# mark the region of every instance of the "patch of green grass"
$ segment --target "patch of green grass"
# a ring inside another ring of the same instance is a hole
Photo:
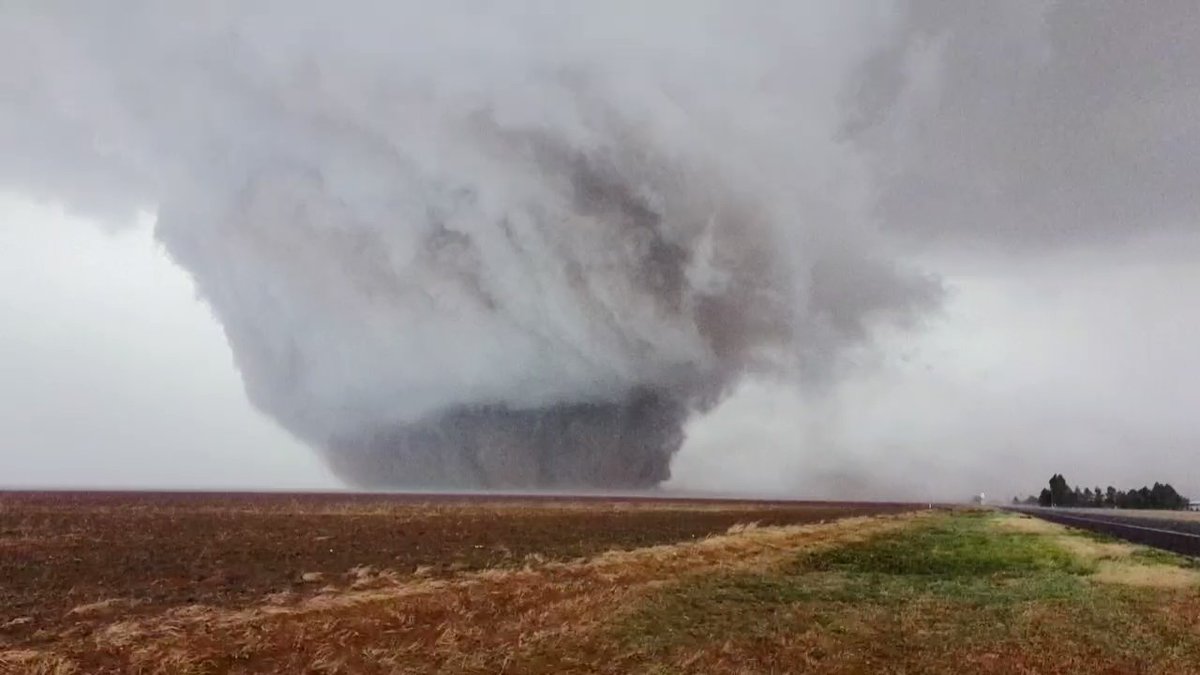
[[[815,644],[840,643],[844,652],[886,661],[918,647],[933,653],[946,650],[981,651],[1054,642],[1050,626],[1086,653],[1136,661],[1177,655],[1178,630],[1147,618],[1147,595],[1105,588],[1083,578],[1095,569],[1055,545],[1052,537],[995,527],[997,515],[967,512],[943,516],[913,528],[842,547],[802,555],[779,571],[768,573],[732,573],[685,581],[665,589],[622,619],[616,630],[618,640],[637,653],[668,660],[671,654],[702,651],[712,644],[770,642],[781,636],[803,636]],[[1187,640],[1189,648],[1197,647],[1194,637]],[[1145,556],[1165,559],[1162,553]]]
[[[1077,576],[1091,570],[1041,538],[1026,534],[999,532],[989,526],[991,516],[967,513],[944,518],[926,525],[846,546],[802,556],[780,574],[726,574],[692,581],[669,589],[644,608],[628,617],[621,632],[633,642],[650,647],[682,642],[691,643],[729,634],[755,635],[772,632],[796,605],[816,604],[828,607],[874,606],[891,611],[916,602],[957,602],[980,608],[1001,608],[1036,599],[1074,599],[1087,589]]]
[[[994,516],[969,513],[938,521],[916,530],[897,533],[865,542],[812,554],[800,561],[802,569],[817,571],[837,571],[856,574],[880,574],[927,577],[935,577],[941,580],[956,580],[1001,574],[1010,576],[1043,572],[1059,572],[1071,574],[1086,574],[1095,571],[1044,538],[1024,533],[999,531],[989,526]]]

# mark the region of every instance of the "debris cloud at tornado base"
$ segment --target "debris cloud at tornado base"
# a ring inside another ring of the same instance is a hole
[[[10,154],[0,179],[114,223],[143,207],[157,210],[156,234],[221,322],[252,403],[323,454],[339,477],[360,486],[442,488],[641,488],[664,481],[688,420],[712,408],[740,379],[756,374],[807,381],[822,379],[845,350],[868,340],[877,321],[908,321],[939,302],[939,284],[898,265],[872,224],[873,188],[865,162],[845,139],[847,88],[891,28],[891,17],[873,8],[764,3],[751,12],[733,3],[569,6],[552,2],[488,8],[471,3],[286,3],[221,3],[190,8],[131,2],[125,12],[61,2],[32,5],[3,31],[5,56],[21,55],[28,68],[5,75],[19,94],[2,128]]]

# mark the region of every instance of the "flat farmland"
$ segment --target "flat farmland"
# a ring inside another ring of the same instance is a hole
[[[1200,673],[1200,562],[1017,514],[991,510],[902,505],[640,499],[294,495],[9,493],[0,501],[0,673],[532,673],[1006,673],[1147,672]]]
[[[309,599],[415,579],[436,580],[487,570],[514,569],[550,562],[580,560],[606,553],[701,539],[740,524],[784,526],[908,510],[905,505],[691,500],[391,495],[11,492],[0,496],[0,649],[35,649],[60,643],[64,636],[84,636],[113,624],[189,607],[237,610],[261,605],[288,606]]]

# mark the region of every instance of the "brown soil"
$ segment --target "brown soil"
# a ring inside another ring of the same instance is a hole
[[[311,667],[322,659],[335,659],[338,649],[307,640],[340,635],[337,621],[356,622],[335,608],[348,597],[390,617],[392,636],[428,630],[459,609],[446,607],[439,616],[399,615],[373,601],[371,593],[389,594],[512,570],[543,568],[554,561],[574,561],[575,567],[605,552],[702,539],[741,523],[788,525],[907,510],[904,505],[611,499],[515,498],[313,495],[234,495],[78,493],[0,493],[0,653],[22,673],[37,665],[51,672],[59,658],[93,673],[100,669],[124,670],[132,665],[167,672],[189,669],[217,673],[254,656],[233,645],[217,645],[199,662],[181,651],[173,657],[157,649],[138,657],[147,647],[135,638],[142,625],[172,625],[190,615],[254,616],[249,624],[235,624],[238,631],[269,625],[278,636],[300,628],[286,618],[302,608],[317,608],[330,625],[318,629],[306,623],[304,649],[319,650],[287,665]],[[205,645],[205,634],[224,630],[206,623],[186,622],[186,644]],[[444,598],[471,597],[475,582]],[[356,649],[372,649],[373,642],[355,639]],[[507,611],[524,612],[516,597]]]

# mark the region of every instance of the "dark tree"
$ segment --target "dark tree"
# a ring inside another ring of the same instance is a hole
[[[1072,506],[1074,494],[1067,482],[1062,474],[1056,474],[1049,480],[1049,488],[1051,495],[1051,506]]]
[[[1055,474],[1049,481],[1049,488],[1043,489],[1036,501],[1040,506],[1136,509],[1158,509],[1171,510],[1188,509],[1189,499],[1185,496],[1181,495],[1168,483],[1155,482],[1152,487],[1144,487],[1127,491],[1121,491],[1112,486],[1102,490],[1099,486],[1088,488],[1071,487],[1062,474]],[[1028,501],[1034,501],[1032,497]]]

